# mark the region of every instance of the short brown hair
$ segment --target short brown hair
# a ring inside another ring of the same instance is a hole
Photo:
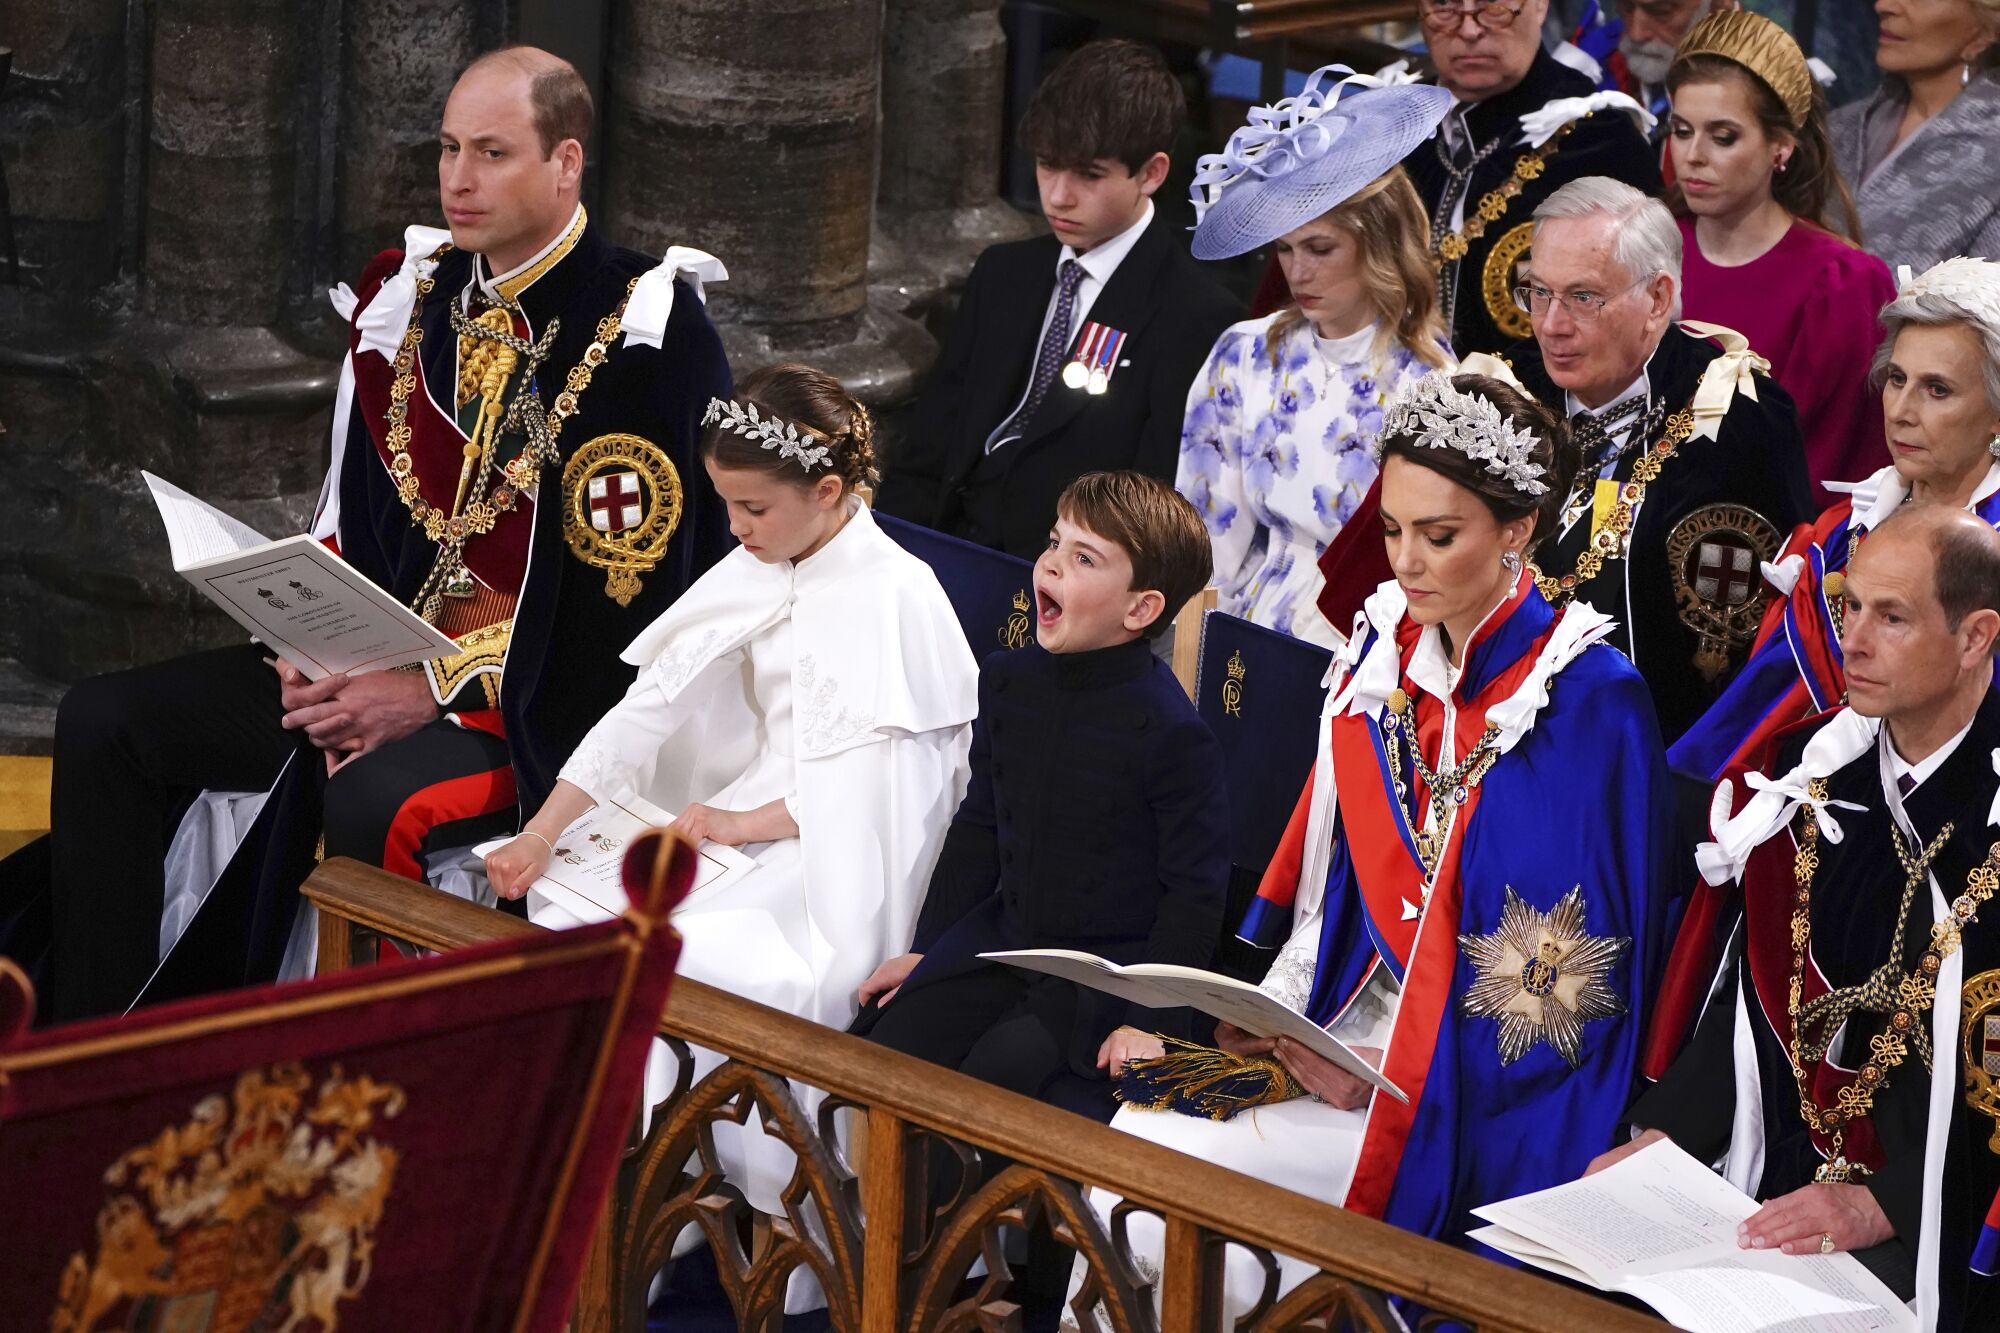
[[[809,467],[754,438],[745,437],[720,422],[709,425],[702,440],[702,454],[721,467],[764,472],[809,487],[828,474],[839,476],[848,491],[875,479],[872,415],[831,374],[800,363],[780,363],[758,368],[736,383],[734,402],[745,407],[754,406],[762,419],[773,417],[829,446],[829,457],[826,463]]]
[[[1039,85],[1020,124],[1019,140],[1041,166],[1077,171],[1103,159],[1119,161],[1134,175],[1157,153],[1169,153],[1186,116],[1186,94],[1156,48],[1116,38],[1089,43],[1071,54]]]
[[[1478,460],[1456,448],[1422,446],[1413,434],[1384,432],[1380,450],[1381,463],[1396,457],[1437,473],[1475,493],[1501,524],[1534,514],[1536,521],[1529,539],[1530,549],[1552,531],[1580,463],[1580,453],[1565,422],[1543,404],[1501,380],[1477,374],[1458,374],[1450,382],[1460,393],[1480,395],[1492,403],[1508,424],[1531,433],[1537,438],[1529,459],[1542,470],[1546,490],[1539,496],[1525,495]]]
[[[1209,534],[1196,508],[1173,488],[1152,477],[1133,471],[1103,471],[1084,474],[1064,490],[1056,503],[1058,516],[1122,548],[1133,564],[1131,591],[1158,590],[1164,599],[1163,611],[1145,631],[1147,638],[1158,638],[1191,597],[1208,583],[1214,566]]]
[[[587,84],[573,64],[542,49],[522,44],[509,44],[484,53],[470,63],[460,77],[489,64],[504,64],[529,78],[533,123],[546,161],[565,140],[575,139],[582,148],[588,149],[594,116],[594,102]]]

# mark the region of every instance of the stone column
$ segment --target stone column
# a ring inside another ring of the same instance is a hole
[[[112,281],[119,272],[127,120],[122,99],[126,74],[126,0],[10,0],[0,7],[0,45],[14,49],[11,74],[0,108],[0,160],[4,160],[24,282],[49,289],[84,293]]]
[[[375,252],[401,244],[403,229],[412,224],[443,226],[438,192],[438,131],[444,101],[459,72],[487,42],[480,31],[477,7],[458,0],[344,0],[339,157],[348,166],[337,177],[336,273],[351,283]]]
[[[618,0],[608,51],[604,200],[613,236],[654,254],[675,243],[715,252],[731,270],[730,282],[712,289],[710,307],[738,372],[778,359],[801,359],[820,365],[872,403],[906,398],[936,350],[928,336],[902,315],[870,304],[867,269],[875,183],[881,68],[881,0],[678,0],[672,5]]]
[[[295,157],[300,129],[300,14],[292,0],[159,0],[154,12],[143,275],[146,307],[157,316],[194,324],[269,324],[280,315],[295,239]]]
[[[880,229],[888,246],[877,245],[877,281],[887,278],[922,303],[924,294],[908,270],[927,275],[930,287],[956,292],[981,250],[992,244],[1033,234],[1034,223],[997,197],[1002,135],[1005,40],[998,21],[999,0],[887,0],[884,18],[881,171],[878,193]]]

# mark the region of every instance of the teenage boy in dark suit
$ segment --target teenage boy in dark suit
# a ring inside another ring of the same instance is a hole
[[[1133,469],[1171,483],[1175,474],[1186,394],[1216,338],[1240,313],[1239,304],[1199,268],[1151,200],[1168,174],[1170,148],[1186,114],[1183,91],[1155,49],[1116,39],[1092,43],[1072,54],[1038,89],[1020,126],[1021,141],[1035,157],[1041,204],[1052,235],[990,247],[976,262],[943,353],[919,401],[909,436],[889,461],[875,504],[881,511],[1032,560],[1041,551],[1062,489],[1087,471]]]

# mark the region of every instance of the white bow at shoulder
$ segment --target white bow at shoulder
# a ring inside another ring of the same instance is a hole
[[[1705,370],[1696,390],[1691,407],[1695,423],[1692,437],[1716,440],[1721,425],[1737,392],[1756,402],[1755,374],[1770,372],[1770,363],[1751,349],[1744,335],[1725,326],[1693,320],[1682,320],[1680,327],[1694,336],[1715,339],[1724,350]]]
[[[397,273],[389,278],[356,318],[354,312],[359,299],[344,283],[327,294],[342,318],[354,319],[359,351],[373,351],[388,359],[393,359],[399,348],[416,303],[418,282],[435,270],[441,249],[450,243],[450,232],[436,228],[415,225],[406,228],[402,263]]]
[[[728,271],[720,260],[706,251],[687,246],[670,246],[656,267],[641,276],[628,301],[621,325],[625,333],[620,346],[645,345],[660,349],[674,301],[674,280],[682,276],[689,282],[696,296],[705,303],[705,283],[719,283],[728,280]]]
[[[1846,709],[1812,737],[1793,771],[1776,778],[1754,773],[1746,776],[1745,784],[1755,793],[1740,813],[1732,814],[1733,790],[1728,782],[1719,783],[1711,805],[1711,829],[1715,839],[1697,846],[1697,865],[1706,883],[1717,885],[1738,880],[1753,852],[1788,824],[1800,805],[1814,809],[1826,842],[1837,844],[1844,834],[1830,811],[1834,808],[1862,811],[1868,807],[1845,801],[1813,799],[1808,784],[1828,776],[1865,753],[1875,744],[1881,721]]]

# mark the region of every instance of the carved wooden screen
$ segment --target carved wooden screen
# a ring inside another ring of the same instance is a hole
[[[683,978],[677,981],[660,1035],[681,1057],[682,1078],[628,1154],[573,1323],[579,1333],[644,1330],[648,1289],[683,1226],[703,1231],[741,1329],[778,1329],[790,1273],[808,1270],[825,1290],[831,1324],[840,1333],[946,1333],[1019,1327],[1001,1233],[1042,1218],[1086,1262],[1089,1279],[1070,1310],[1080,1327],[1143,1333],[1220,1329],[1220,1271],[1225,1246],[1249,1250],[1266,1272],[1265,1296],[1234,1333],[1333,1328],[1393,1333],[1392,1299],[1410,1297],[1424,1309],[1419,1329],[1452,1325],[1508,1333],[1563,1329],[1624,1333],[1667,1328],[1655,1318],[1325,1205]],[[339,860],[324,863],[303,890],[321,909],[321,971],[372,959],[384,937],[422,948],[449,948],[537,929],[375,870]],[[783,1217],[756,1216],[718,1169],[713,1127],[743,1121],[753,1111],[797,1156]],[[1106,1229],[1085,1200],[1095,1184],[1164,1219],[1166,1242],[1157,1294],[1124,1245],[1122,1214]],[[1011,1160],[990,1180],[935,1201],[927,1176],[934,1159],[973,1168],[984,1153]],[[1274,1299],[1279,1251],[1321,1269],[1303,1284]],[[689,1079],[691,1043],[722,1053],[728,1059],[699,1082]],[[793,1080],[829,1094],[816,1115],[807,1116],[793,1092]],[[986,1259],[984,1279],[965,1278],[978,1257]]]

